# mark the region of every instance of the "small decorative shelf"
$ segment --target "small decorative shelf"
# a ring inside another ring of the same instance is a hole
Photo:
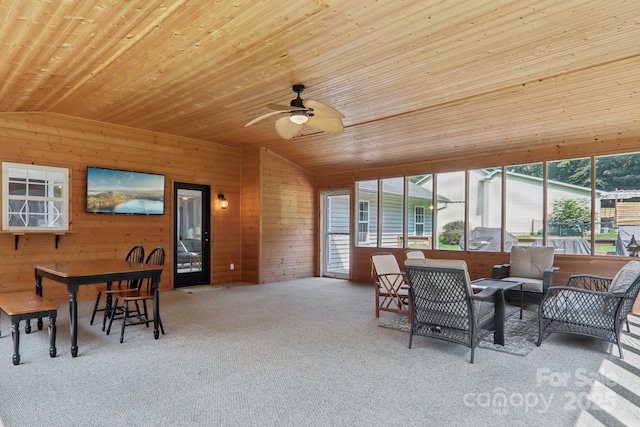
[[[0,233],[6,234],[10,234],[14,235],[15,243],[15,250],[18,250],[20,236],[23,236],[29,234],[50,234],[55,236],[55,248],[57,249],[59,244],[60,236],[67,234],[71,234],[75,232],[68,230],[24,230],[16,231],[8,230],[4,230]]]

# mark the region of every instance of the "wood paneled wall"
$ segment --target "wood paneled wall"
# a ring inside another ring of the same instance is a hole
[[[261,230],[260,257],[260,276],[259,283],[267,283],[314,276],[317,270],[316,255],[318,251],[317,238],[318,222],[318,205],[316,197],[316,180],[312,175],[268,150],[261,150],[260,199]]]
[[[242,258],[242,281],[250,283],[260,283],[260,275],[261,219],[260,213],[261,205],[261,164],[262,150],[259,148],[245,149],[242,154]]]
[[[543,148],[499,153],[489,153],[485,155],[444,161],[440,161],[408,164],[403,166],[369,170],[353,173],[318,177],[318,192],[340,189],[350,189],[353,193],[356,181],[361,180],[404,176],[496,166],[519,164],[551,160],[566,159],[638,151],[640,144],[639,138],[622,138],[613,143],[605,144],[596,140],[589,143],[578,144],[566,142],[551,144]],[[630,258],[590,256],[555,255],[555,265],[561,268],[554,276],[554,283],[565,283],[570,274],[587,273],[612,277]],[[468,264],[471,279],[490,277],[492,265],[508,263],[509,253],[485,253],[457,251],[426,250],[427,257],[436,258],[449,258],[464,259]],[[403,249],[362,248],[353,248],[350,269],[350,279],[370,283],[370,254],[376,252],[393,252],[400,262],[404,262],[405,257]],[[640,313],[640,298],[634,306],[634,312]],[[354,238],[352,229],[352,242]]]
[[[32,263],[81,259],[123,258],[133,244],[142,244],[147,251],[158,244],[166,250],[166,268],[162,276],[161,289],[171,289],[173,285],[173,182],[182,182],[210,185],[212,193],[212,245],[211,249],[212,283],[223,283],[240,280],[240,270],[229,271],[229,262],[241,263],[240,197],[241,151],[232,147],[53,114],[37,113],[1,113],[0,118],[0,160],[5,161],[69,168],[71,176],[71,229],[74,233],[62,236],[57,250],[54,244],[54,236],[49,234],[31,234],[21,237],[18,250],[14,250],[14,235],[0,233],[0,291],[35,289]],[[161,174],[165,175],[165,214],[161,216],[145,216],[89,214],[85,212],[86,188],[86,169],[88,165]],[[47,284],[45,279],[45,294],[58,303],[69,299],[65,287],[55,284]],[[223,192],[229,201],[229,207],[226,211],[218,208],[216,195]],[[82,287],[79,299],[94,298],[96,290],[91,287]]]

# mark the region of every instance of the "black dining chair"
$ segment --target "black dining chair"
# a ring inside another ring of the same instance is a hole
[[[153,318],[149,319],[146,301],[154,299],[151,277],[140,281],[137,288],[123,292],[114,295],[115,300],[112,314],[107,331],[108,336],[114,319],[122,319],[120,342],[123,343],[125,328],[129,326],[144,324],[149,328],[149,324],[154,322]],[[163,248],[158,246],[152,250],[146,260],[146,264],[163,266],[165,261],[165,253]],[[159,312],[158,315],[158,323],[163,336],[165,333]],[[129,306],[133,301],[135,308]],[[141,302],[143,310],[139,310]]]
[[[130,249],[130,250],[125,258],[126,261],[140,263],[144,262],[145,251],[142,245],[136,245]],[[110,315],[106,302],[104,308],[98,308],[102,294],[102,290],[99,290],[97,296],[91,318],[90,322],[91,326],[94,322],[95,316],[98,311],[103,311],[104,313],[102,326],[102,330],[105,331],[106,320]],[[131,289],[137,288],[138,284],[138,280],[133,280],[135,281],[118,282],[117,287],[115,288],[105,290],[106,300],[110,294],[111,296],[116,293]]]

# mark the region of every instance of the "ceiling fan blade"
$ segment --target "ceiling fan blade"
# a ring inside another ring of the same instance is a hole
[[[296,124],[290,121],[289,116],[285,116],[278,119],[275,123],[275,127],[278,134],[284,139],[291,139],[299,135],[303,128],[303,124]]]
[[[244,127],[246,127],[264,119],[277,114],[282,114],[282,112],[280,111],[274,111],[267,113],[260,116],[254,119],[247,123]]]
[[[337,110],[320,102],[311,100],[304,100],[304,105],[308,108],[313,110],[314,115],[319,115],[323,117],[334,118],[344,118],[345,116]]]
[[[271,104],[267,104],[267,108],[272,109],[270,110],[285,111],[294,111],[307,110],[307,108],[294,107],[277,104],[269,103]]]
[[[335,118],[323,116],[310,116],[306,124],[310,127],[317,129],[324,132],[336,134],[341,134],[344,130],[344,126],[340,118]]]

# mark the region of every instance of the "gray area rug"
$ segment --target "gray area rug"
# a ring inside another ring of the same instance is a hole
[[[523,320],[520,319],[518,313],[512,315],[507,318],[505,322],[505,346],[493,344],[493,334],[488,335],[476,346],[483,348],[505,353],[521,356],[527,356],[535,346],[538,336],[538,324],[537,313],[525,310],[523,313]],[[404,319],[394,320],[386,320],[378,325],[381,327],[398,330],[408,334],[410,330],[410,325],[405,317]]]

